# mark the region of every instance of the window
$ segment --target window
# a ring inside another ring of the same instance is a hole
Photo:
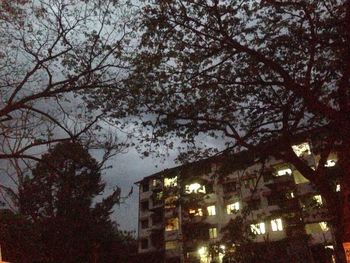
[[[153,179],[152,182],[152,187],[155,188],[161,187],[161,180],[159,179]]]
[[[176,241],[166,241],[165,244],[165,249],[168,250],[172,250],[177,249],[178,245],[178,242]]]
[[[200,183],[192,183],[194,184],[186,185],[185,187],[185,191],[187,194],[196,193],[206,193],[205,186],[203,185],[198,184]]]
[[[286,168],[278,170],[276,175],[279,176],[291,175],[292,174],[292,170],[289,168]]]
[[[321,195],[315,195],[314,197],[313,195],[313,200],[315,200],[317,204],[322,205],[323,204]]]
[[[251,178],[244,179],[244,184],[245,188],[250,189],[251,189],[251,190],[255,188],[257,184],[257,178],[255,177],[249,177]]]
[[[164,186],[167,187],[173,187],[177,186],[177,176],[169,178],[164,178]]]
[[[147,201],[142,201],[141,204],[141,210],[144,211],[148,211],[149,209],[149,202]]]
[[[217,228],[209,228],[209,238],[212,239],[217,238]]]
[[[236,190],[236,182],[228,182],[230,183],[225,183],[223,186],[224,193],[235,192]]]
[[[328,231],[329,229],[329,228],[326,222],[320,222],[319,224],[323,232],[324,231]]]
[[[174,231],[179,229],[179,223],[178,218],[169,218],[171,219],[167,219],[166,225],[165,227],[165,231]]]
[[[238,211],[240,208],[240,204],[239,202],[235,202],[235,203],[230,204],[226,206],[226,208],[227,214],[231,214],[235,211]]]
[[[340,192],[341,191],[341,187],[340,184],[337,184],[336,187],[336,192]]]
[[[176,207],[176,203],[178,198],[177,196],[170,196],[166,197],[164,201],[165,205],[166,210],[167,209],[171,208],[175,208]]]
[[[255,234],[258,235],[265,234],[266,232],[265,223],[262,222],[257,224],[253,224],[249,227],[251,227],[251,231]]]
[[[201,259],[202,259],[203,257],[203,261],[201,260],[201,262],[205,262],[204,260],[206,260],[208,252],[208,249],[205,247],[200,247],[197,252]]]
[[[198,208],[196,209],[189,209],[189,214],[192,216],[203,216],[203,212],[202,208]]]
[[[326,222],[318,222],[320,223],[315,223],[307,224],[305,225],[305,229],[307,234],[321,233],[325,232],[329,230],[328,226]]]
[[[327,167],[332,167],[336,165],[336,160],[333,159],[329,159],[329,161],[328,159],[324,166]]]
[[[160,223],[162,223],[163,219],[163,213],[162,211],[158,211],[152,214],[152,225],[156,225]]]
[[[285,194],[285,196],[288,200],[291,199],[295,198],[294,192],[290,191],[287,191]]]
[[[149,225],[148,219],[143,219],[145,220],[141,220],[141,228],[143,229],[147,229]]]
[[[141,249],[147,249],[148,247],[148,239],[141,239]]]
[[[143,183],[142,182],[142,187],[141,187],[143,192],[148,192],[149,190],[149,186],[148,181]]]
[[[281,231],[283,230],[283,226],[281,218],[276,219],[272,220],[271,221],[271,225],[272,231]]]
[[[295,154],[299,157],[307,155],[310,155],[311,154],[310,147],[309,143],[305,142],[303,143],[302,143],[298,145],[293,145],[292,148]]]
[[[208,205],[207,210],[209,216],[213,216],[216,215],[216,210],[215,205],[211,205],[213,206],[209,206]]]
[[[163,192],[157,192],[159,193],[154,193],[152,196],[152,202],[153,206],[161,205],[162,204]]]

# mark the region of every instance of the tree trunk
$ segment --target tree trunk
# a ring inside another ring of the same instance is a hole
[[[327,182],[323,181],[316,184],[322,196],[326,201],[327,208],[332,219],[329,223],[330,223],[332,232],[333,230],[334,245],[336,261],[338,263],[346,263],[344,251],[342,246],[343,240],[343,234],[342,236],[343,231],[342,222],[344,221],[343,217],[343,213],[342,196],[338,199],[334,191],[330,191],[330,188]]]
[[[341,151],[338,154],[338,162],[342,170],[342,175],[340,179],[341,192],[340,201],[340,206],[338,228],[339,230],[336,236],[337,242],[341,247],[342,253],[344,258],[344,262],[346,262],[344,250],[342,246],[342,242],[350,242],[350,134],[346,132],[343,137],[344,139],[342,143]],[[349,130],[345,126],[343,130]]]

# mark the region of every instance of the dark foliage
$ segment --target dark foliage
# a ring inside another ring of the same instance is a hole
[[[99,163],[91,157],[87,150],[78,143],[64,142],[58,144],[42,157],[42,162],[39,162],[33,170],[31,175],[25,176],[22,184],[19,189],[18,197],[16,201],[18,208],[18,214],[9,213],[1,217],[1,239],[12,262],[97,262],[114,262],[116,257],[122,260],[124,255],[129,255],[128,250],[132,248],[131,244],[133,239],[118,231],[109,217],[112,211],[113,206],[119,202],[120,189],[118,188],[110,195],[96,203],[93,199],[103,193],[105,185],[101,180],[101,168]]]

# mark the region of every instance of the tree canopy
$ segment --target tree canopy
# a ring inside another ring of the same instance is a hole
[[[350,4],[350,0],[318,1],[297,0],[227,1],[168,0],[164,1],[147,1],[135,24],[141,35],[138,52],[132,57],[134,68],[128,83],[140,108],[137,113],[144,117],[143,123],[150,131],[147,141],[152,144],[161,141],[172,147],[174,142],[168,137],[180,137],[185,142],[194,145],[197,135],[205,134],[217,138],[223,138],[226,142],[226,149],[247,149],[273,155],[290,163],[317,187],[326,200],[330,212],[334,217],[334,225],[338,228],[336,235],[338,240],[350,238],[350,228],[347,223],[350,214],[348,201],[350,164],[349,160],[350,102]],[[293,152],[291,147],[299,135],[305,139],[315,133],[322,135],[314,148],[319,156],[318,164],[315,171]],[[325,165],[330,152],[338,154],[338,162],[344,173],[340,179],[342,198],[338,200],[332,185],[328,183]]]
[[[96,135],[91,128],[99,128],[97,122],[104,112],[90,112],[90,102],[84,103],[82,99],[91,96],[97,96],[98,90],[107,89],[112,85],[117,85],[123,78],[123,72],[126,67],[125,62],[121,60],[123,47],[121,43],[123,39],[129,32],[126,19],[131,13],[131,9],[126,9],[128,1],[83,1],[79,0],[69,1],[64,0],[54,1],[6,1],[0,0],[0,44],[2,48],[0,52],[0,159],[19,158],[39,160],[40,156],[34,155],[43,150],[47,144],[79,138],[92,139]],[[114,101],[114,105],[123,104],[121,98]]]
[[[112,251],[117,247],[123,247],[122,234],[118,232],[110,218],[114,205],[119,203],[120,191],[118,187],[108,196],[99,201],[95,199],[104,192],[105,185],[101,179],[101,166],[96,160],[92,158],[86,149],[78,143],[63,142],[58,144],[42,157],[42,162],[39,162],[33,170],[31,175],[25,177],[18,191],[18,198],[13,200],[17,204],[18,211],[11,216],[1,218],[2,239],[9,254],[13,256],[15,262],[113,262],[116,251]]]

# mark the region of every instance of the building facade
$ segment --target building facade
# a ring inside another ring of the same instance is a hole
[[[173,168],[146,177],[139,181],[139,193],[138,252],[146,259],[154,258],[151,262],[198,262],[202,263],[219,262],[234,262],[235,254],[243,244],[255,244],[255,255],[258,247],[265,253],[266,248],[283,243],[283,254],[286,258],[276,259],[271,262],[332,262],[332,229],[327,223],[328,214],[324,206],[322,197],[307,179],[289,164],[269,156],[256,156],[252,153],[246,151],[237,154],[223,155],[198,162]],[[294,152],[312,167],[317,167],[318,156],[314,153],[310,142],[301,142],[293,147]],[[331,154],[326,165],[330,175],[337,174],[337,157]],[[334,175],[334,190],[336,195],[340,190]]]

